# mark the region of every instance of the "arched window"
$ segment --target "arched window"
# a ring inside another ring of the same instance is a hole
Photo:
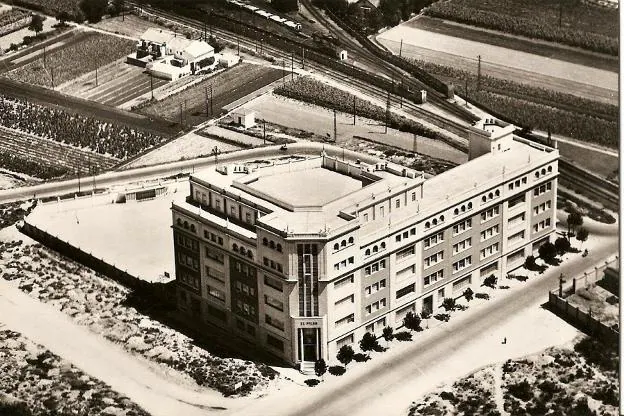
[[[239,251],[241,255],[245,255],[246,254],[246,250],[245,248],[241,246]]]
[[[430,222],[426,222],[425,224],[425,228],[428,228],[426,229],[430,228],[431,224],[430,226]]]
[[[339,250],[339,244],[337,243],[334,244],[334,249],[335,251]]]
[[[535,177],[538,178],[539,178],[540,175],[538,171],[535,172]]]
[[[251,259],[253,259],[253,255],[252,251],[247,251],[247,257]]]
[[[385,242],[383,242],[380,244],[381,250],[383,250],[387,247],[386,246]]]
[[[443,216],[445,215],[441,215],[440,218],[440,222],[444,222],[445,217]]]
[[[275,249],[275,245],[274,241],[271,240],[269,243],[269,247],[272,249]]]
[[[180,227],[181,225],[182,227],[183,223],[181,219],[182,218],[178,218],[177,221],[177,223]]]
[[[467,204],[468,208],[468,209],[472,209],[472,203],[470,202]]]
[[[265,238],[263,238],[262,244],[265,246],[269,245],[268,244],[268,240],[265,236]]]
[[[487,199],[486,196],[483,196],[482,198],[482,202],[486,202]]]
[[[184,228],[186,229],[190,228],[189,227],[188,221],[184,221]]]
[[[546,170],[543,168],[541,171],[542,176],[543,175],[546,174]]]
[[[454,210],[454,215],[458,215],[459,213],[459,211],[456,207]]]
[[[433,226],[436,226],[437,224],[437,219],[433,219],[432,222]]]
[[[373,253],[377,253],[379,250],[378,251],[378,247],[376,244],[373,248]]]
[[[346,240],[342,240],[341,243],[341,247],[346,247]]]
[[[366,249],[365,254],[366,256],[370,256],[371,252],[370,249]]]
[[[488,199],[492,199],[493,198],[493,194],[490,192],[488,195]]]
[[[276,248],[278,252],[282,252],[282,248],[281,244],[278,243],[276,246]]]
[[[463,204],[461,207],[461,212],[464,213],[466,209],[466,208]]]
[[[354,244],[354,239],[353,237],[349,237],[348,242],[350,244]]]
[[[500,196],[500,191],[498,190],[495,191],[495,196],[498,197]]]
[[[548,166],[547,170],[549,173],[552,172],[552,166]]]
[[[190,227],[191,232],[195,233],[196,229],[194,224],[191,224]]]
[[[238,252],[238,246],[235,242],[232,246],[233,251]]]

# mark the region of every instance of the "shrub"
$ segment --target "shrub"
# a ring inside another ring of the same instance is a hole
[[[533,397],[532,389],[530,385],[526,379],[520,382],[515,384],[509,384],[508,389],[509,393],[515,397],[524,401],[527,401]]]
[[[363,336],[359,343],[360,349],[365,352],[374,350],[377,351],[380,347],[380,346],[374,334],[367,332],[363,335]]]
[[[557,384],[557,383],[550,380],[546,380],[539,384],[538,383],[538,388],[543,391],[547,393],[555,393],[561,390],[561,389]]]
[[[466,301],[470,302],[473,298],[474,294],[473,290],[469,287],[461,294],[465,297]]]
[[[546,262],[550,264],[556,262],[557,250],[553,244],[549,242],[546,242],[540,246],[538,251],[540,258],[541,258]]]
[[[478,299],[482,299],[489,300],[490,298],[489,294],[483,293],[476,293],[475,296]]]
[[[404,327],[411,331],[420,331],[422,330],[421,325],[421,319],[419,315],[415,313],[410,311],[406,315],[403,320],[403,323]]]
[[[440,393],[440,397],[441,399],[446,400],[454,404],[458,402],[458,400],[455,395],[451,392],[443,391],[444,392]]]
[[[482,284],[482,286],[486,286],[491,288],[495,288],[498,280],[496,276],[493,274],[491,274],[491,275],[485,278]]]
[[[370,356],[366,354],[360,353],[355,353],[353,359],[357,362],[365,362],[369,360],[370,360]]]
[[[432,316],[432,312],[428,309],[427,308],[423,308],[420,315],[422,319],[428,319]]]
[[[339,376],[343,375],[346,371],[345,367],[341,366],[332,366],[328,368],[328,372],[332,375],[337,376]]]
[[[445,298],[442,303],[442,305],[446,311],[454,311],[456,308],[457,307],[456,302],[454,298]]]
[[[392,340],[394,336],[393,335],[393,328],[389,326],[385,326],[382,333],[383,338],[388,342]]]
[[[355,354],[352,347],[349,345],[343,345],[339,350],[337,354],[337,358],[339,362],[340,362],[346,367],[353,359]]]
[[[448,322],[450,319],[450,315],[447,313],[446,313],[435,314],[434,318],[441,321]]]
[[[576,239],[579,241],[583,242],[587,240],[589,234],[588,230],[584,227],[580,227],[577,232],[576,235]]]
[[[570,241],[566,238],[564,237],[560,237],[556,239],[554,244],[558,254],[561,255],[565,254],[565,253],[570,251],[571,247]]]
[[[319,384],[320,382],[320,380],[316,379],[307,379],[303,382],[310,387],[313,387]]]
[[[406,331],[402,331],[395,334],[394,338],[398,340],[399,341],[411,341],[412,339],[412,335],[411,333]]]
[[[324,359],[321,358],[315,362],[315,373],[317,377],[321,377],[326,373],[327,369],[327,365]]]

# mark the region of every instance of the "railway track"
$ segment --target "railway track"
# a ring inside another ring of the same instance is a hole
[[[573,191],[577,191],[588,197],[600,202],[606,207],[617,211],[619,207],[619,186],[596,175],[584,170],[564,159],[560,159],[559,163],[560,179],[560,184]]]

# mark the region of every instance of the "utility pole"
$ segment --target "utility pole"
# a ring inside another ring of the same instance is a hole
[[[559,28],[561,28],[562,24],[562,6],[563,0],[560,0],[559,3]]]
[[[291,81],[294,80],[294,53],[291,53]]]
[[[282,69],[283,83],[285,83],[285,61],[286,60],[282,59]]]
[[[468,80],[466,77],[465,82],[465,102],[466,108],[468,105]]]
[[[266,122],[267,121],[263,120],[263,144],[266,145]]]
[[[208,39],[207,38],[207,24],[204,20],[203,29],[203,36],[205,42],[206,40],[206,43]]]
[[[182,106],[182,102],[180,102],[179,105],[180,124],[183,130],[183,121]]]
[[[211,38],[213,36],[212,25],[212,17],[213,11],[211,7],[209,14],[209,30]]]
[[[52,84],[52,88],[53,90],[55,89],[54,76],[54,70],[52,66],[50,68],[51,80]]]
[[[480,91],[481,89],[481,55],[478,55],[478,65],[477,84],[477,91]]]
[[[416,153],[417,153],[417,137],[416,133],[413,133],[413,150],[414,148],[413,152]]]
[[[306,48],[302,47],[302,54],[301,63],[302,69],[305,69],[305,49]]]
[[[81,172],[80,171],[81,167],[79,165],[78,170],[78,193],[82,192],[81,191],[81,175],[80,177]]]
[[[220,152],[217,146],[213,146],[215,147],[211,150],[211,152],[215,158],[215,168],[218,168],[218,155]]]
[[[210,114],[212,117],[214,113],[213,110],[213,86],[214,85],[210,84]]]
[[[385,132],[387,135],[388,131],[388,127],[390,114],[390,93],[388,90],[387,97],[386,107],[385,122]]]
[[[208,88],[206,87],[204,88],[205,92],[205,99],[206,113],[206,117],[209,117],[209,107],[208,92]]]
[[[559,297],[563,297],[563,284],[564,280],[563,277],[563,273],[561,273],[559,277]]]
[[[153,76],[151,72],[150,73],[150,84],[151,96],[151,100],[154,100],[153,82]]]
[[[237,55],[240,56],[240,40],[237,34]]]
[[[353,100],[353,124],[355,127],[356,123],[356,98],[354,95]]]
[[[98,68],[96,65],[95,74],[95,84],[97,88],[98,85]]]
[[[400,59],[402,57],[402,53],[403,39],[400,40],[400,46],[399,55]]]
[[[44,45],[43,50],[43,65],[45,69],[46,66],[46,48]]]
[[[338,142],[337,141],[337,126],[336,115],[336,111],[334,108],[333,112],[334,128],[334,143]]]
[[[401,83],[399,91],[400,104],[400,108],[403,108],[403,103],[402,105],[403,99],[402,93],[403,89],[403,79],[401,79]]]

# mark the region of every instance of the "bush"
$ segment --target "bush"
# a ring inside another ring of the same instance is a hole
[[[307,379],[303,382],[310,387],[313,387],[319,384],[320,382],[320,380],[316,379]]]
[[[557,250],[553,243],[547,242],[540,246],[538,251],[540,258],[544,260],[547,264],[552,264],[556,262]]]
[[[450,315],[447,313],[446,313],[435,314],[434,318],[441,321],[448,322],[450,319]]]
[[[456,302],[454,298],[445,298],[442,303],[442,305],[446,311],[454,311],[456,308]]]
[[[346,371],[345,367],[341,366],[332,366],[328,368],[328,372],[332,375],[337,376],[339,376],[343,375]]]
[[[527,401],[533,397],[532,389],[530,385],[527,380],[524,380],[515,384],[509,384],[508,389],[509,393],[515,397],[524,401]]]
[[[494,289],[496,286],[498,280],[496,276],[493,274],[484,279],[482,286],[486,286]]]
[[[440,393],[440,397],[441,399],[446,400],[454,404],[458,402],[458,400],[455,395],[451,392],[443,391],[444,392]]]
[[[365,362],[369,360],[370,360],[370,356],[366,354],[360,353],[355,353],[353,359],[354,357],[354,361],[359,362]]]
[[[381,348],[374,334],[367,332],[363,335],[363,336],[359,343],[360,349],[365,352],[374,350],[376,351]]]
[[[352,347],[349,345],[343,345],[339,350],[337,354],[337,358],[339,362],[340,362],[346,367],[353,359],[355,354]]]
[[[398,340],[399,341],[411,341],[412,339],[412,333],[406,331],[402,331],[395,334],[394,338]]]
[[[482,299],[489,300],[490,298],[489,294],[483,293],[476,293],[475,296],[478,299]]]
[[[466,301],[470,302],[473,298],[474,294],[473,290],[469,287],[463,292],[462,296],[464,296],[466,300]]]
[[[403,320],[403,323],[404,327],[411,331],[420,331],[422,330],[421,325],[421,318],[415,313],[410,311],[406,315]]]
[[[322,377],[325,373],[327,370],[327,365],[324,359],[321,358],[315,362],[315,373],[318,377]]]
[[[562,255],[570,251],[571,247],[571,243],[570,242],[567,238],[563,237],[560,237],[555,240],[555,247],[559,255]]]
[[[385,326],[387,327],[384,327],[382,335],[384,339],[388,342],[392,340],[394,336],[393,335],[393,328],[389,326]]]

